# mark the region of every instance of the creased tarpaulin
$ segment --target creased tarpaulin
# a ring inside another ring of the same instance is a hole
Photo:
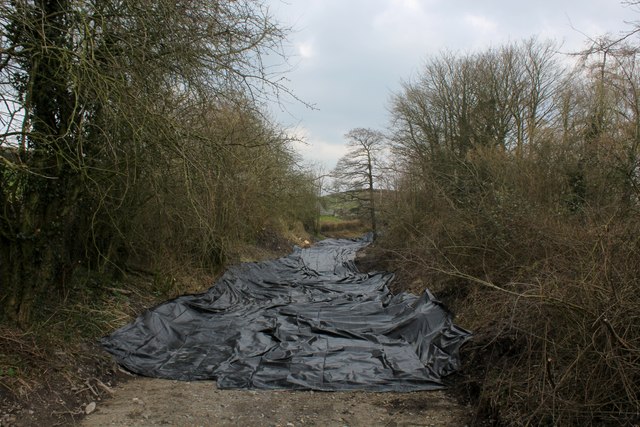
[[[145,376],[184,380],[216,379],[219,388],[231,388],[339,390],[406,391],[435,389],[443,387],[441,379],[458,368],[458,348],[471,336],[468,332],[454,325],[449,311],[427,291],[420,297],[407,293],[392,295],[387,287],[394,275],[386,272],[359,273],[354,262],[356,252],[369,243],[370,237],[355,240],[327,239],[307,249],[296,248],[291,255],[272,261],[242,264],[231,268],[206,293],[178,297],[147,311],[130,324],[103,338],[102,344],[126,369]]]

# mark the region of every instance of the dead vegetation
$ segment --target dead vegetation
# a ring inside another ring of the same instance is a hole
[[[421,277],[423,282],[456,311],[458,322],[474,331],[474,338],[463,351],[464,368],[457,389],[467,400],[476,402],[477,420],[494,420],[496,424],[517,425],[632,425],[638,422],[640,366],[640,323],[638,319],[640,301],[637,292],[640,256],[639,226],[603,230],[597,234],[587,232],[548,236],[535,245],[551,254],[554,243],[563,242],[574,249],[556,252],[548,258],[527,262],[513,270],[514,276],[508,279],[477,274],[464,274],[461,270],[472,266],[456,262],[457,267],[443,265],[443,254],[435,252],[396,252],[405,270]],[[520,243],[522,249],[535,254],[534,242],[524,239]]]
[[[355,219],[347,219],[328,222],[320,222],[320,233],[327,236],[336,237],[353,237],[356,235],[361,235],[366,229],[366,227],[361,220]]]
[[[548,45],[531,41],[474,55],[440,57],[427,64],[425,74],[416,82],[408,83],[394,101],[394,145],[401,165],[396,204],[385,207],[390,224],[379,245],[398,265],[410,288],[429,288],[457,313],[457,322],[474,332],[474,338],[464,349],[459,391],[475,405],[478,423],[501,425],[637,425],[640,421],[640,264],[639,175],[640,149],[636,54],[628,50],[590,51],[583,66],[566,75],[555,64],[554,54]],[[454,103],[452,99],[469,99],[467,104]],[[537,70],[535,76],[524,71]]]
[[[51,293],[46,302],[42,302],[29,328],[20,328],[4,324],[0,325],[0,426],[19,426],[68,425],[76,423],[88,413],[95,404],[111,397],[115,385],[132,377],[121,370],[101,348],[98,341],[104,335],[129,322],[147,308],[182,294],[203,292],[213,284],[216,278],[216,272],[182,265],[175,261],[168,260],[160,275],[149,271],[131,270],[115,280],[111,274],[77,270],[62,294]],[[236,245],[230,255],[230,262],[247,262],[279,257],[289,252],[294,245],[310,237],[304,233],[293,241],[272,230],[264,230],[257,245]],[[297,226],[294,231],[299,232],[302,226]]]

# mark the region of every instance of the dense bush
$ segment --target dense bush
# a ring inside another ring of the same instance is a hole
[[[407,83],[393,101],[394,124],[392,130],[395,151],[401,165],[395,215],[382,244],[411,270],[417,268],[423,282],[444,298],[458,312],[459,322],[475,331],[475,338],[466,349],[466,383],[481,412],[507,425],[613,425],[637,423],[640,409],[640,297],[637,291],[640,277],[639,165],[640,121],[637,84],[640,78],[634,49],[614,49],[589,55],[578,70],[563,71],[550,44],[529,41],[474,55],[445,55],[430,61],[417,81]]]
[[[87,1],[53,1],[29,0],[0,2],[1,47],[0,123],[0,321],[28,326],[33,311],[53,295],[63,294],[76,268],[120,273],[134,265],[153,269],[175,262],[218,266],[228,254],[230,242],[251,241],[268,225],[297,220],[312,226],[313,180],[298,168],[285,135],[264,116],[262,102],[286,92],[276,62],[288,30],[278,25],[260,0],[194,2],[159,0],[145,8],[130,0]],[[261,62],[268,54],[269,66]]]

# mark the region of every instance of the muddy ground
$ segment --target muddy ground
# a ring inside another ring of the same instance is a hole
[[[110,426],[278,426],[284,427],[301,426],[464,426],[469,418],[469,411],[441,391],[402,393],[340,392],[218,390],[213,382],[186,382],[136,377],[114,388],[112,398],[97,404],[94,411],[79,424],[87,427]]]
[[[81,425],[90,427],[105,426],[263,426],[427,426],[460,427],[470,423],[471,409],[457,403],[453,397],[443,391],[399,393],[347,392],[280,391],[218,390],[213,382],[186,382],[136,377],[132,377],[113,389],[112,397],[96,405],[95,410],[82,421]],[[361,250],[356,261],[361,272],[375,269],[379,261],[378,256]]]

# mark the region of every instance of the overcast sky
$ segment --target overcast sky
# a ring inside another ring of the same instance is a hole
[[[301,99],[316,106],[317,110],[311,110],[298,103],[285,102],[286,112],[277,107],[272,110],[276,120],[306,140],[307,144],[298,147],[306,162],[323,164],[326,170],[330,170],[344,153],[344,134],[352,128],[363,127],[384,130],[389,120],[387,109],[390,95],[399,89],[400,82],[415,76],[426,59],[446,50],[464,53],[535,36],[541,39],[554,39],[563,44],[562,51],[573,51],[585,45],[586,37],[619,32],[628,26],[625,22],[640,20],[640,13],[616,0],[540,0],[530,1],[508,0],[267,0],[270,10],[282,23],[295,29],[290,38],[291,62],[296,66],[287,76],[290,81],[288,87]]]

